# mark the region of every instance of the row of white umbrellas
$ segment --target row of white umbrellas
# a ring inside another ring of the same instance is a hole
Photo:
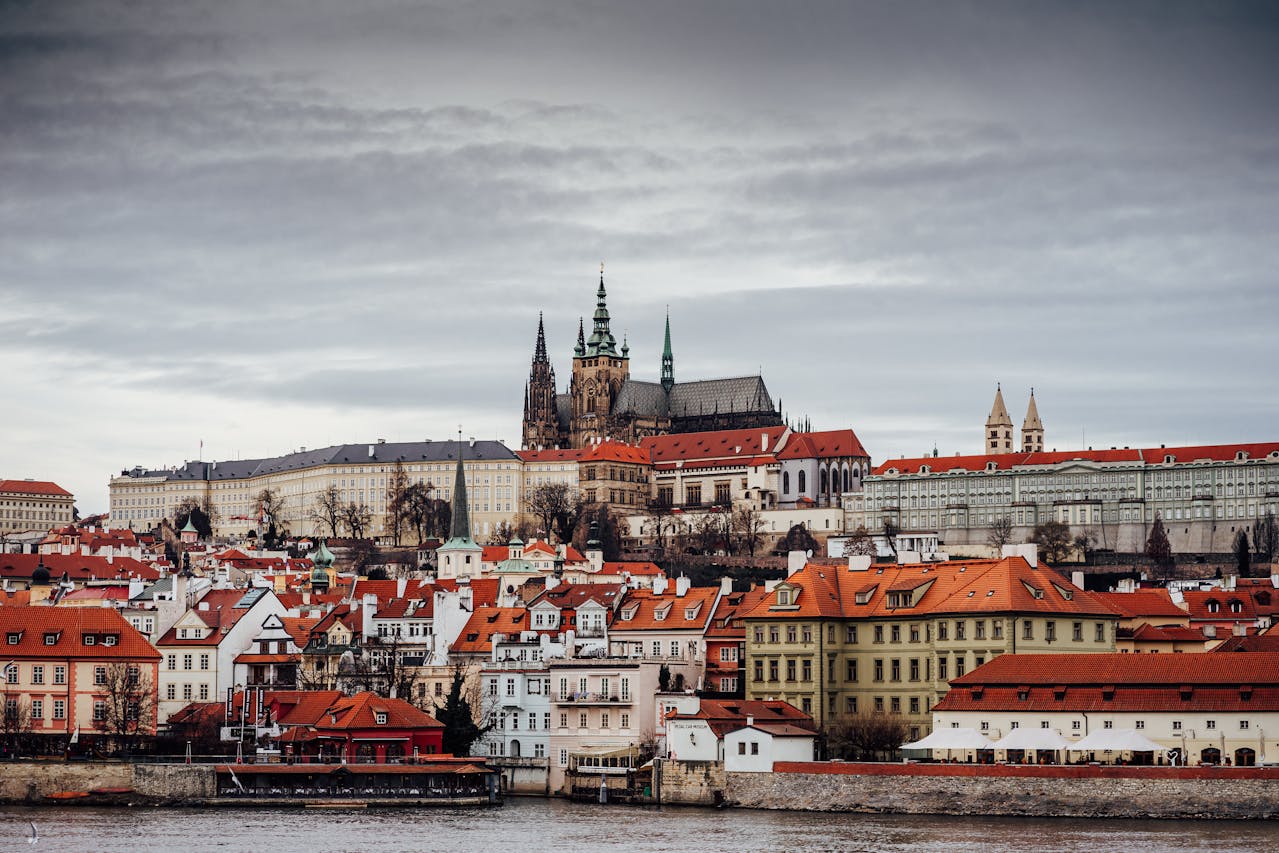
[[[1134,729],[1097,729],[1078,741],[1070,741],[1051,729],[1016,728],[998,741],[992,741],[972,728],[937,729],[921,740],[903,744],[902,749],[1048,750],[1093,751],[1166,751],[1166,748],[1148,739]]]

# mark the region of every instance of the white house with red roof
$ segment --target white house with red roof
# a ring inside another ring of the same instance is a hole
[[[750,701],[701,699],[694,709],[668,716],[666,723],[666,755],[671,761],[725,762],[730,758],[752,765],[767,762],[769,771],[773,760],[812,760],[817,727],[812,717],[786,702],[777,700]],[[760,734],[753,736],[754,747],[747,746],[738,757],[736,749],[726,749],[728,736],[736,731],[757,727]],[[804,733],[804,748],[793,750],[792,729]],[[773,750],[773,739],[778,736],[778,748]],[[768,745],[760,750],[761,742]]]
[[[701,688],[701,675],[706,663],[706,632],[728,584],[711,587],[693,587],[687,577],[681,576],[672,583],[659,582],[651,589],[628,590],[618,608],[611,624],[608,637],[610,654],[620,657],[639,658],[674,663],[693,663],[697,668],[697,681],[687,686]]]
[[[206,592],[154,645],[165,657],[159,673],[159,719],[162,724],[170,715],[193,701],[217,701],[227,689],[236,686],[235,660],[241,654],[249,650],[269,616],[286,616],[286,610],[270,589],[217,589]]]

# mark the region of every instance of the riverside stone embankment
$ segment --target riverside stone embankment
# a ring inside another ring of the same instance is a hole
[[[0,764],[0,801],[7,803],[31,803],[47,801],[50,796],[67,792],[111,792],[95,796],[99,802],[103,796],[115,800],[131,798],[141,801],[189,801],[210,798],[215,795],[215,774],[212,766],[179,764],[163,765],[100,762],[78,763],[22,761]]]
[[[724,773],[724,802],[746,808],[917,814],[1124,818],[1279,819],[1279,768],[1041,766],[967,765],[911,765],[779,762],[773,773]]]

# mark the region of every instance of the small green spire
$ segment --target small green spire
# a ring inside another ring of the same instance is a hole
[[[665,340],[661,363],[661,385],[668,394],[675,383],[673,369],[673,357],[668,309],[666,314],[665,333]]]
[[[600,355],[617,355],[616,340],[610,330],[610,317],[606,305],[607,296],[604,283],[603,272],[603,263],[601,263],[600,280],[597,292],[597,307],[593,316],[593,332],[586,344],[586,354],[591,356]]]
[[[577,341],[574,350],[575,357],[584,357],[586,349],[584,331],[584,323],[583,318],[579,317],[579,331]]]
[[[450,527],[450,540],[458,540],[469,541],[471,537],[469,522],[469,511],[463,461],[463,444],[459,434],[457,466],[456,468]]]

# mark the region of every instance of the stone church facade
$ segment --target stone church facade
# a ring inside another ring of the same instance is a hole
[[[620,346],[611,331],[602,269],[591,336],[585,336],[584,324],[580,325],[567,394],[558,392],[554,370],[547,352],[543,322],[539,319],[535,349],[525,393],[522,441],[523,449],[582,448],[602,439],[635,443],[648,436],[730,429],[781,426],[783,420],[760,375],[676,383],[668,316],[659,382],[646,382],[630,378],[629,346],[624,342]]]

